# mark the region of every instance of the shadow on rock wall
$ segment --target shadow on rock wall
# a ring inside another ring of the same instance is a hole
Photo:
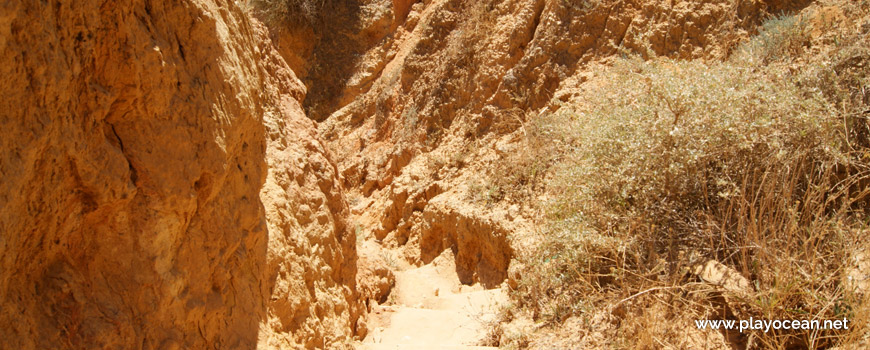
[[[261,282],[268,240],[259,191],[266,177],[265,139],[251,31],[239,7],[224,3],[139,1],[122,4],[93,1],[5,2],[0,19],[0,76],[4,77],[0,110],[0,320],[0,348],[17,349],[48,348],[254,348],[269,292]]]

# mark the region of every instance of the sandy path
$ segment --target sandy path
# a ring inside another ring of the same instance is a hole
[[[372,331],[357,348],[362,349],[496,349],[491,347],[477,346],[482,343],[488,332],[487,324],[495,318],[499,305],[507,301],[507,297],[502,289],[485,290],[479,285],[470,286],[462,285],[457,278],[452,259],[446,254],[427,265],[396,272],[396,285],[392,292],[391,301],[385,305],[374,307],[369,317],[369,326]]]

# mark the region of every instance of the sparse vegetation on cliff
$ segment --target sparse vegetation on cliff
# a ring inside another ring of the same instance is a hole
[[[326,0],[252,0],[254,7],[261,15],[264,20],[275,28],[281,28],[285,26],[292,26],[306,24],[310,24],[316,20]]]
[[[703,63],[695,61],[622,59],[601,72],[582,97],[564,105],[552,122],[559,134],[549,136],[566,142],[548,184],[553,199],[542,204],[547,213],[539,244],[525,256],[515,299],[538,318],[557,325],[573,316],[589,327],[600,310],[621,322],[607,333],[625,348],[693,347],[686,330],[694,319],[717,318],[749,319],[820,319],[849,318],[854,326],[847,331],[780,330],[771,332],[723,333],[730,343],[773,349],[854,346],[865,340],[869,293],[850,273],[867,250],[870,161],[867,82],[870,72],[867,34],[843,28],[827,28],[814,38],[809,33],[823,25],[800,17],[778,17],[765,23],[760,33],[724,62]],[[749,280],[749,289],[717,286],[698,274],[697,266],[711,259],[720,262]],[[868,13],[867,2],[850,4],[845,13]],[[669,319],[670,327],[657,319]]]

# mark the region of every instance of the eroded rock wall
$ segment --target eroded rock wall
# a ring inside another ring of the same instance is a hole
[[[349,187],[360,187],[366,195],[385,186],[407,162],[389,164],[396,154],[426,153],[457,138],[472,141],[493,132],[501,134],[514,131],[547,106],[551,110],[574,95],[572,88],[584,79],[585,65],[621,54],[634,54],[649,58],[657,56],[690,59],[716,59],[725,57],[755,30],[764,18],[807,5],[808,0],[699,1],[547,0],[477,1],[451,0],[431,0],[414,2],[405,15],[395,3],[379,0],[355,0],[338,14],[338,20],[321,22],[322,28],[302,28],[310,32],[309,50],[285,54],[300,60],[298,53],[306,51],[303,81],[316,91],[304,101],[311,117],[321,121],[320,132],[333,149]]]
[[[298,104],[306,93],[282,59],[270,54],[268,38],[259,32],[236,2],[220,0],[110,2],[106,1],[13,1],[0,4],[0,126],[0,349],[90,348],[147,349],[215,348],[252,349],[260,346],[331,347],[353,334],[360,307],[355,297],[356,256],[353,233],[345,230],[343,195],[336,185],[336,170]]]
[[[357,266],[356,239],[355,232],[348,229],[346,219],[349,213],[340,182],[338,170],[325,147],[319,140],[315,123],[303,114],[301,102],[307,91],[269,40],[268,30],[262,24],[254,22],[262,58],[258,63],[265,71],[265,92],[269,100],[264,119],[267,143],[266,157],[269,171],[259,195],[265,207],[269,238],[266,278],[272,292],[268,302],[268,316],[261,329],[259,345],[277,348],[302,346],[306,348],[328,348],[343,344],[355,334],[364,335],[366,330],[363,321],[359,321],[364,305],[356,284]]]
[[[588,64],[604,64],[618,55],[638,55],[645,58],[719,59],[727,57],[766,17],[806,6],[810,0],[673,1],[585,0],[512,0],[496,1],[428,0],[418,1],[352,0],[325,2],[322,19],[300,26],[286,28],[277,36],[281,54],[297,72],[310,91],[302,104],[312,119],[317,120],[320,135],[333,155],[344,186],[349,190],[361,230],[389,246],[410,244],[406,255],[412,262],[422,263],[437,250],[455,249],[457,259],[479,255],[489,257],[456,262],[469,271],[462,281],[470,284],[486,274],[490,286],[505,275],[506,262],[504,243],[489,247],[489,243],[506,241],[498,227],[518,227],[522,215],[508,215],[512,220],[495,225],[476,224],[493,221],[492,208],[464,213],[451,209],[479,205],[453,194],[476,191],[464,189],[494,175],[491,170],[509,161],[499,143],[520,144],[532,119],[554,110],[577,94],[577,86],[588,79]],[[506,210],[515,204],[523,212],[529,201],[489,204]],[[442,207],[426,207],[436,195]],[[533,221],[534,215],[525,210],[526,217]]]

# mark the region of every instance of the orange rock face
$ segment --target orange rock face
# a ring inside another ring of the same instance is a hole
[[[581,92],[577,88],[591,76],[590,65],[606,63],[619,55],[715,60],[727,57],[769,15],[802,8],[809,0],[705,1],[619,1],[615,0],[571,1],[521,0],[489,1],[442,0],[416,1],[361,0],[348,2],[357,5],[329,8],[329,15],[312,24],[290,28],[279,36],[281,56],[290,62],[310,91],[303,104],[310,118],[317,120],[319,133],[334,157],[344,185],[352,199],[360,228],[388,246],[403,246],[406,259],[417,264],[427,263],[446,249],[453,249],[462,282],[495,286],[505,280],[512,252],[506,237],[531,220],[521,223],[522,215],[492,215],[500,208],[477,208],[470,198],[483,190],[499,191],[480,183],[501,164],[511,162],[505,157],[523,150],[521,143],[536,116],[552,113]],[[515,214],[529,213],[521,200]],[[507,204],[502,211],[511,211]]]
[[[510,208],[480,210],[468,204],[469,185],[502,156],[466,162],[466,155],[495,154],[499,142],[514,143],[527,119],[570,98],[586,64],[623,51],[694,59],[722,57],[768,13],[803,5],[808,1],[632,1],[568,1],[358,0],[337,8],[333,1],[318,26],[271,33],[252,16],[246,1],[215,0],[106,2],[93,0],[24,1],[0,2],[0,250],[0,349],[95,348],[123,349],[278,348],[332,348],[365,331],[364,299],[384,301],[397,278],[376,259],[358,261],[355,230],[347,229],[350,212],[342,187],[354,193],[360,230],[372,233],[375,239],[402,248],[406,261],[425,264],[451,249],[459,282],[496,287],[505,280],[512,253],[508,236],[516,227],[527,224]]]
[[[66,348],[169,349],[194,348],[253,348],[259,345],[326,347],[352,335],[361,305],[355,301],[356,254],[353,234],[345,229],[343,197],[337,186],[335,167],[313,133],[314,127],[298,106],[304,90],[280,58],[270,55],[268,40],[235,2],[204,0],[184,2],[142,1],[114,3],[88,1],[4,2],[0,7],[0,75],[4,79],[0,104],[0,349]]]

